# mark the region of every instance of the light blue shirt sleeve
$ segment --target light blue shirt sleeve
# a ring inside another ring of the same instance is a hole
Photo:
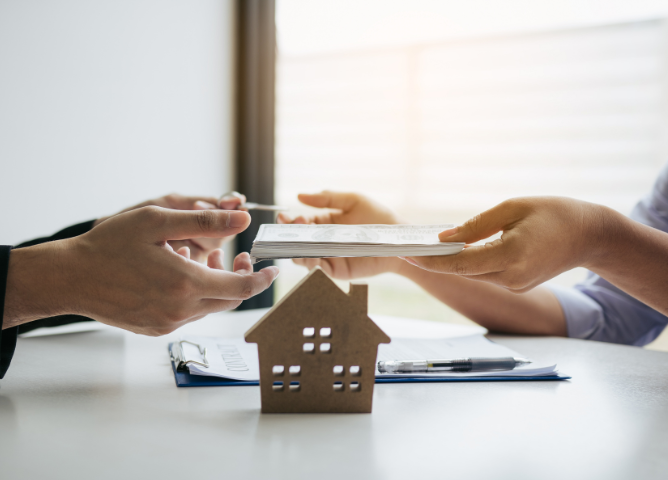
[[[569,337],[640,346],[645,345],[655,339],[668,324],[668,318],[627,294],[597,275],[590,272],[586,280],[571,288],[566,288],[555,285],[546,285],[556,296],[562,307],[566,320]],[[668,166],[666,164],[654,185],[652,192],[639,202],[631,213],[630,218],[657,229],[668,232]],[[668,286],[665,293],[668,295]]]

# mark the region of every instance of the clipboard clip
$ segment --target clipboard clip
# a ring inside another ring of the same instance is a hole
[[[177,342],[172,343],[170,347],[170,355],[171,359],[175,364],[177,371],[187,371],[187,366],[190,364],[195,364],[209,369],[209,365],[207,357],[207,348],[196,343],[186,340],[182,340]],[[202,356],[203,363],[195,360],[187,360],[182,347],[182,343],[187,343],[198,348],[199,352]]]

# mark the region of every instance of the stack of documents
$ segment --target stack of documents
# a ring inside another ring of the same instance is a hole
[[[391,344],[379,344],[377,361],[438,359],[447,359],[467,357],[522,357],[522,355],[504,346],[488,340],[484,335],[486,329],[476,326],[451,325],[441,323],[378,315],[371,315],[372,319],[392,338]],[[188,364],[189,376],[176,373],[177,386],[230,385],[259,385],[259,364],[256,344],[249,344],[242,338],[219,338],[192,336],[184,336],[182,347],[186,359],[202,360],[201,349],[206,348],[209,368],[194,364]],[[376,369],[376,383],[395,383],[432,381],[519,380],[561,380],[570,378],[559,373],[554,362],[534,362],[511,370],[501,371],[466,372],[402,373],[381,373]]]
[[[438,233],[453,227],[453,224],[431,225],[335,225],[263,224],[260,228],[250,253],[253,263],[273,259],[338,257],[375,257],[449,255],[459,253],[464,247],[464,243],[446,243],[438,241]]]

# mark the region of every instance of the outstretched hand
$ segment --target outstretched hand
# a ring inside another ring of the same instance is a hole
[[[156,206],[169,209],[198,211],[203,210],[237,210],[240,204],[245,203],[246,199],[244,195],[234,192],[219,199],[215,197],[203,196],[185,196],[177,194],[171,194],[149,200],[123,210],[118,213],[123,213],[149,206]],[[222,247],[223,243],[233,239],[235,235],[229,235],[223,238],[210,238],[202,237],[177,240],[170,240],[169,244],[177,251],[200,263],[204,263],[213,251]],[[113,217],[103,217],[95,221],[94,227],[100,224]]]
[[[301,194],[297,197],[302,203],[309,206],[323,209],[323,211],[311,216],[299,216],[294,219],[282,213],[278,217],[277,222],[283,224],[396,224],[401,223],[395,214],[387,208],[360,194],[324,191],[316,194]],[[401,264],[394,258],[378,257],[362,258],[346,258],[294,259],[295,263],[311,269],[317,266],[321,267],[328,275],[341,280],[348,280],[357,278],[373,276],[382,273],[392,271]]]
[[[220,238],[241,232],[250,224],[250,217],[247,212],[215,210],[190,211],[174,210],[151,206],[116,215],[81,236],[17,250],[11,254],[5,313],[7,327],[43,317],[64,314],[78,314],[137,333],[160,336],[211,313],[236,308],[241,302],[267,289],[278,274],[278,267],[269,267],[254,273],[247,252],[236,256],[232,273],[223,269],[223,252],[217,248],[208,255],[206,266],[191,260],[183,252],[176,253],[169,243],[190,238]]]
[[[528,197],[508,200],[478,215],[460,226],[440,233],[438,238],[444,242],[463,242],[470,244],[490,237],[499,232],[503,232],[500,238],[480,246],[468,246],[460,254],[449,256],[412,257],[405,260],[428,271],[459,275],[470,279],[484,281],[496,284],[518,293],[527,291],[557,275],[578,266],[586,266],[592,253],[603,240],[596,234],[603,219],[603,207],[574,199],[555,197]]]

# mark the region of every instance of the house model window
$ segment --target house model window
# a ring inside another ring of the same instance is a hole
[[[367,285],[351,284],[349,293],[344,293],[321,269],[315,268],[245,334],[246,342],[258,344],[262,413],[313,413],[344,412],[371,413],[377,351],[379,343],[389,343],[390,339],[367,315]]]

